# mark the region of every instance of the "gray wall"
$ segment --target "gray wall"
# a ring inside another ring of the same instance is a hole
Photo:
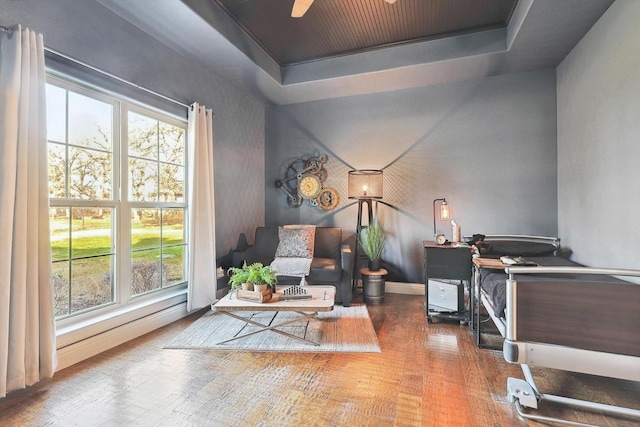
[[[383,259],[397,268],[408,282],[422,282],[422,241],[433,239],[432,203],[434,198],[446,197],[464,234],[516,233],[557,236],[556,113],[555,71],[548,70],[407,90],[268,108],[266,115],[266,224],[311,223],[342,226],[351,245],[357,221],[357,205],[347,198],[347,173],[349,169],[384,169],[384,201],[392,206],[379,204],[379,214],[390,235]],[[275,187],[274,181],[283,177],[287,165],[296,158],[307,158],[318,153],[328,154],[326,187],[336,188],[342,197],[339,206],[333,211],[327,212],[306,203],[299,208],[288,208],[284,192]],[[451,225],[439,224],[438,228],[451,237]]]
[[[640,269],[640,223],[638,219],[640,202],[640,2],[633,0],[618,0],[608,10],[557,69],[558,117],[558,164],[559,230],[564,242],[574,250],[574,260],[592,266]]]
[[[638,157],[640,70],[640,2],[617,0],[558,69],[407,90],[277,107],[266,108],[250,95],[234,88],[201,66],[182,57],[97,3],[78,0],[0,0],[0,25],[9,26],[20,23],[44,34],[46,46],[188,103],[197,101],[214,109],[216,185],[217,248],[220,256],[235,246],[240,232],[251,238],[256,224],[312,223],[343,226],[346,240],[353,245],[357,208],[346,196],[347,170],[354,168],[383,168],[385,172],[385,202],[393,206],[379,205],[379,213],[391,235],[385,258],[398,267],[407,281],[422,281],[421,241],[432,237],[432,200],[446,196],[464,233],[522,233],[560,236],[577,261],[598,266],[639,267],[636,243],[640,238],[640,228],[633,215],[640,207]],[[291,160],[321,153],[329,154],[327,187],[336,188],[342,197],[338,207],[330,212],[306,205],[296,209],[287,206],[283,192],[273,186]],[[147,97],[135,95],[146,102],[184,115],[182,110]],[[438,228],[450,235],[450,226],[441,224]]]
[[[264,222],[264,106],[253,97],[232,87],[203,67],[179,55],[94,1],[78,0],[0,0],[0,25],[9,26],[20,24],[43,34],[46,47],[60,52],[188,104],[198,102],[214,109],[214,137],[217,251],[219,257],[235,247],[239,233],[252,233],[256,225]],[[162,102],[155,98],[142,95],[120,85],[117,89],[152,105],[166,109],[186,118],[186,109]],[[83,76],[83,70],[50,62],[48,57],[47,65],[61,68],[68,72]]]

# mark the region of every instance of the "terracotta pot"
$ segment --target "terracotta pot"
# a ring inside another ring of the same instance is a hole
[[[241,287],[242,287],[243,290],[249,290],[253,291],[254,290],[254,286],[253,283],[248,283],[248,282],[246,283],[242,283]]]

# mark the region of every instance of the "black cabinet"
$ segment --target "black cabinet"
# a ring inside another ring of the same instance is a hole
[[[466,323],[471,321],[470,310],[464,309],[464,303],[461,309],[446,311],[436,309],[434,303],[438,300],[433,301],[430,309],[430,287],[433,293],[435,286],[429,286],[429,279],[442,279],[460,282],[460,285],[454,283],[450,285],[454,289],[446,289],[447,284],[441,285],[442,294],[438,294],[438,298],[457,299],[461,298],[460,292],[464,292],[463,286],[470,288],[472,272],[472,254],[469,246],[456,246],[452,244],[440,245],[430,241],[424,241],[425,300],[425,308],[427,320],[430,324],[433,318],[439,318],[458,321]],[[431,295],[432,300],[435,295]]]

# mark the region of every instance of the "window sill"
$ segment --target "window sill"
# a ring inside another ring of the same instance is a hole
[[[116,328],[177,305],[186,304],[187,294],[187,289],[181,289],[173,292],[164,294],[152,299],[146,299],[138,303],[132,304],[126,306],[83,321],[75,322],[71,325],[58,327],[56,332],[57,346],[58,350]]]

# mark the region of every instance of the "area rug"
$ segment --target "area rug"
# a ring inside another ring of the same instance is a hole
[[[304,319],[279,328],[284,331],[320,344],[317,346],[270,331],[265,331],[222,344],[216,344],[232,337],[250,332],[256,327],[221,313],[208,311],[175,337],[164,349],[174,349],[243,350],[248,351],[302,352],[332,352],[377,353],[381,351],[374,328],[365,305],[353,305],[349,307],[335,306],[333,311],[318,313],[318,317],[310,320]],[[249,317],[263,324],[279,323],[299,314],[290,312],[238,312],[238,314]]]

